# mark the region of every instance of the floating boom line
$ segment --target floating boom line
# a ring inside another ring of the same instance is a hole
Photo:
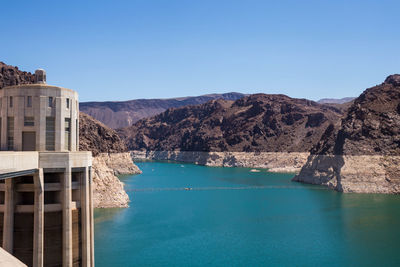
[[[187,187],[165,188],[146,188],[128,189],[125,191],[136,192],[160,191],[202,191],[223,190],[250,190],[271,189],[303,189],[306,187],[298,186],[244,186],[240,187],[191,187]],[[328,188],[316,187],[315,187],[311,189],[317,190],[328,190]],[[307,189],[310,189],[308,186]]]

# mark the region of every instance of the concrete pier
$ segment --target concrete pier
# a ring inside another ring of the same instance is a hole
[[[71,172],[68,167],[63,174],[64,178],[62,184],[63,184],[62,195],[63,195],[62,200],[63,224],[63,247],[62,245],[63,253],[63,266],[72,266],[73,259],[72,254],[72,205],[71,200],[72,202],[71,193]]]
[[[33,266],[38,267],[43,266],[43,262],[44,230],[44,180],[43,169],[39,169],[37,173],[35,173],[33,177],[34,181],[34,192],[35,196],[34,209],[34,235],[33,240],[34,238],[33,251]]]
[[[4,212],[3,233],[3,249],[12,254],[13,253],[14,227],[14,210],[15,206],[14,199],[15,192],[14,191],[14,180],[10,179],[6,179],[5,182]]]

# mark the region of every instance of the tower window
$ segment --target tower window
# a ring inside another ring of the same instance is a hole
[[[7,120],[7,146],[9,151],[13,150],[14,148],[14,117],[8,117]]]
[[[34,126],[34,117],[24,117],[24,126]]]
[[[70,101],[68,97],[66,100],[66,108],[69,109],[70,107]]]
[[[70,150],[71,131],[71,119],[69,118],[65,118],[65,143],[64,141],[65,146],[65,150]]]
[[[9,106],[12,107],[13,107],[13,98],[11,95],[9,98]]]
[[[53,117],[46,117],[46,150],[53,151],[55,150],[55,118]]]
[[[48,107],[53,107],[53,97],[49,97],[48,99],[49,103],[48,101]]]
[[[27,107],[32,107],[32,96],[27,96]]]
[[[75,135],[76,140],[75,138],[76,142],[75,142],[76,144],[76,150],[79,151],[79,121],[80,120],[76,119],[75,127],[75,131],[76,137]]]

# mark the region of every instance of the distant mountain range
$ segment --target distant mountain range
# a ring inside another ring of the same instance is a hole
[[[191,105],[196,105],[205,103],[211,100],[219,99],[228,100],[237,100],[248,95],[235,92],[230,93],[218,94],[210,94],[198,96],[172,98],[166,99],[138,99],[126,101],[87,102],[80,103],[80,110],[105,124],[107,126],[115,129],[122,128],[129,126],[141,119],[151,117],[161,113],[170,108],[176,108]],[[353,96],[340,99],[322,99],[317,102],[321,104],[328,104],[333,105],[347,103],[353,100]]]
[[[232,100],[236,100],[245,96],[245,94],[230,92],[232,93],[216,94],[210,94],[198,96],[163,99],[138,99],[126,101],[92,102],[86,102],[80,103],[80,110],[100,121],[109,127],[116,129],[126,127],[131,125],[140,119],[150,117],[158,114],[170,108],[175,108],[184,106],[202,104],[208,101],[217,99]]]
[[[347,97],[338,99],[332,98],[324,98],[317,101],[318,103],[323,104],[342,104],[350,102],[354,100],[356,98],[354,97]]]

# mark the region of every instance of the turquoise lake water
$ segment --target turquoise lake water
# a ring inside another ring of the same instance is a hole
[[[268,173],[264,171],[255,173],[245,168],[218,168],[185,164],[154,162],[137,163],[143,174],[139,175],[122,177],[131,200],[130,208],[95,210],[95,254],[96,266],[391,266],[400,265],[400,196],[387,195],[343,194],[320,187],[291,182],[293,175]],[[194,190],[183,190],[189,186]]]

